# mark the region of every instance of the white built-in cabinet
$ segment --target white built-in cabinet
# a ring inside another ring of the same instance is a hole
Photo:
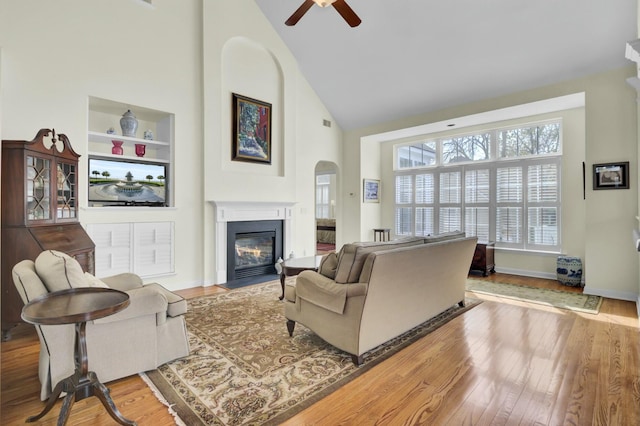
[[[88,109],[87,156],[91,158],[166,165],[166,189],[167,193],[166,206],[173,206],[174,171],[173,166],[174,124],[174,114],[131,104],[94,97],[88,97]],[[166,211],[166,207],[122,206],[105,206],[99,203],[93,203],[89,200],[88,209],[97,212],[108,212],[112,223],[92,223],[85,225],[87,232],[95,244],[95,276],[104,277],[121,273],[132,272],[144,277],[174,274],[174,222],[170,220],[165,221],[147,222],[145,217],[152,208],[154,212]],[[123,136],[119,120],[129,109],[139,121],[135,137]],[[136,155],[136,143],[145,145],[144,156]],[[113,152],[114,141],[120,141],[123,153]],[[122,214],[128,216],[125,223],[112,218]],[[150,131],[153,136],[149,139],[144,138],[145,131]],[[137,215],[141,221],[136,220]]]
[[[89,235],[95,244],[95,272],[97,277],[104,277],[126,272],[132,272],[144,277],[172,274],[174,270],[174,222],[135,222],[133,223],[110,223],[88,224],[86,228]]]

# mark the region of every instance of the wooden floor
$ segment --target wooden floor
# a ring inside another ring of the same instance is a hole
[[[606,299],[598,315],[582,314],[482,295],[468,295],[485,301],[359,377],[288,421],[286,425],[493,425],[497,424],[550,425],[640,425],[640,329],[634,303]],[[32,327],[24,325],[14,330],[12,340],[2,343],[1,360],[1,404],[0,425],[23,425],[25,418],[41,411],[37,370],[39,343]],[[139,425],[174,425],[173,418],[137,375],[109,383],[113,399],[124,416],[137,421]],[[114,425],[97,398],[89,398],[76,403],[72,408],[68,425]],[[485,279],[576,291],[552,281],[494,274]],[[189,298],[225,290],[215,287],[188,289],[179,293]],[[60,405],[60,401],[37,425],[55,425]]]

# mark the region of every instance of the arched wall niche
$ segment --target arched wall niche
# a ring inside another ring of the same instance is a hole
[[[273,54],[261,44],[248,38],[238,36],[227,40],[222,49],[221,74],[221,109],[223,117],[229,117],[222,120],[221,148],[222,170],[271,176],[284,176],[285,140],[283,132],[284,126],[284,77],[281,64]],[[232,93],[263,101],[272,104],[271,142],[272,161],[270,167],[258,164],[232,161]]]

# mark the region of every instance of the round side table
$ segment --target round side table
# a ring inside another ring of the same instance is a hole
[[[58,382],[52,392],[43,411],[39,414],[28,418],[26,422],[33,422],[43,417],[53,406],[62,392],[66,392],[57,424],[64,425],[68,418],[70,409],[74,402],[92,396],[98,397],[108,412],[115,421],[123,425],[136,425],[136,422],[124,418],[118,410],[110,396],[109,391],[98,379],[95,373],[88,371],[88,362],[86,344],[86,322],[114,314],[126,308],[130,303],[128,294],[117,290],[105,288],[73,288],[47,294],[35,299],[24,306],[21,315],[24,321],[36,325],[52,325],[75,324],[76,335],[75,354],[76,366],[74,374]]]

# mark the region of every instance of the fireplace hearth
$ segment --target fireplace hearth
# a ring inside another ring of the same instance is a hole
[[[256,221],[227,222],[227,282],[252,277],[276,274],[275,265],[278,258],[282,257],[283,251],[283,224],[281,220],[260,220]]]

